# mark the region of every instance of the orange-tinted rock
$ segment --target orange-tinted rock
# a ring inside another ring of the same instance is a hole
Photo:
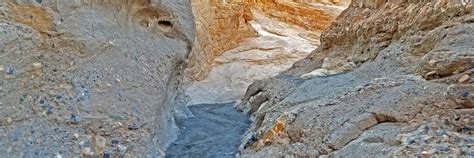
[[[250,26],[249,21],[252,20],[253,16],[249,8],[241,2],[224,2],[213,0],[209,0],[205,1],[192,1],[193,9],[196,19],[197,34],[195,44],[189,60],[187,75],[193,80],[200,80],[206,77],[212,67],[214,59],[225,51],[235,47],[246,38],[256,36],[255,31]]]
[[[255,9],[269,16],[286,22],[292,24],[305,28],[309,30],[323,30],[334,21],[336,16],[341,12],[350,1],[345,0],[344,3],[338,1],[302,0],[284,1],[286,0],[244,0],[246,4],[251,6],[251,8]]]

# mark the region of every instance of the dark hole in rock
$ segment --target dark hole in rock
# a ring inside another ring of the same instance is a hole
[[[159,28],[163,31],[166,32],[172,31],[171,30],[173,27],[173,23],[170,21],[165,20],[162,20],[158,21]]]

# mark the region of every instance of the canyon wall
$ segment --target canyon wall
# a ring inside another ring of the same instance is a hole
[[[256,36],[256,32],[250,27],[249,21],[254,19],[249,7],[238,1],[226,2],[219,0],[195,0],[197,1],[192,1],[193,9],[196,19],[197,35],[195,44],[189,60],[189,67],[187,70],[187,74],[191,80],[202,80],[207,76],[214,63],[214,59],[218,56],[222,55],[225,51],[236,47],[245,39],[251,37]]]
[[[174,121],[175,116],[187,117],[186,107],[175,99],[180,96],[182,90],[180,86],[187,58],[191,50],[195,36],[195,26],[190,1],[186,0],[161,1],[155,0],[123,0],[119,1],[97,0],[35,0],[0,0],[0,153],[15,157],[49,157],[102,156],[107,157],[123,155],[127,157],[146,156],[163,156],[163,150],[177,137],[178,131]]]
[[[248,38],[257,36],[256,32],[250,25],[250,21],[254,19],[253,10],[275,19],[313,31],[322,31],[345,9],[351,0],[295,0],[291,1],[281,0],[237,0],[233,1],[211,0],[197,0],[192,2],[193,10],[196,18],[197,32],[196,41],[189,61],[189,65],[186,74],[192,80],[202,80],[206,78],[214,64],[214,59],[225,52],[238,46]]]
[[[336,0],[273,0],[244,0],[247,5],[254,9],[267,15],[271,17],[287,23],[296,25],[304,28],[308,30],[321,31],[334,21],[335,17],[337,17],[341,11],[345,9],[350,2],[350,0],[344,0],[342,1]]]
[[[295,62],[305,57],[319,46],[319,35],[342,11],[345,7],[341,4],[329,3],[324,4],[319,1],[284,1],[266,0],[258,1],[242,0],[240,1],[194,1],[194,8],[196,16],[199,36],[196,44],[188,73],[194,75],[186,91],[189,105],[208,103],[226,103],[241,99],[248,85],[257,80],[274,76],[284,70],[288,69]],[[199,46],[206,49],[202,50]]]
[[[245,96],[236,106],[246,113],[252,116],[252,126],[242,140],[240,157],[276,156],[289,155],[298,156],[355,157],[399,157],[416,156],[429,157],[435,155],[443,157],[452,156],[472,156],[472,140],[474,96],[474,22],[474,7],[471,1],[431,0],[407,1],[393,0],[355,0],[322,34],[320,47],[304,59],[294,64],[292,68],[273,78],[257,81],[249,87]]]

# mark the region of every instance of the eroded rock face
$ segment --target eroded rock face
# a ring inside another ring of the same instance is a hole
[[[186,90],[186,93],[189,98],[188,104],[191,105],[207,103],[226,103],[233,102],[241,98],[244,94],[248,86],[254,81],[274,76],[290,67],[295,62],[307,56],[312,50],[316,49],[319,42],[319,36],[320,32],[311,31],[269,18],[258,12],[254,12],[254,20],[251,21],[252,28],[257,31],[259,37],[253,37],[246,39],[235,48],[227,51],[223,54],[215,59],[212,69],[206,78],[200,81],[192,82]]]
[[[221,55],[228,50],[236,47],[247,38],[257,36],[256,32],[250,26],[249,21],[253,19],[253,16],[248,6],[241,2],[227,2],[219,0],[195,0],[197,1],[192,1],[193,9],[196,19],[197,31],[196,42],[195,44],[189,60],[189,65],[187,71],[187,76],[192,80],[201,80],[207,77],[213,65],[215,58]]]
[[[326,27],[341,12],[344,7],[331,2],[324,3],[315,1],[269,1],[213,2],[195,1],[195,11],[198,21],[198,33],[203,34],[197,39],[203,47],[213,48],[201,50],[197,46],[193,51],[195,55],[191,60],[190,71],[197,70],[201,71],[192,78],[198,77],[200,81],[192,81],[187,89],[187,94],[190,99],[188,105],[207,103],[227,103],[240,99],[249,85],[256,80],[274,76],[290,67],[295,62],[305,57],[319,45],[319,38],[322,29]],[[244,39],[248,34],[253,36]]]
[[[197,37],[186,74],[192,81],[205,79],[208,75],[215,63],[214,59],[231,49],[238,47],[245,39],[258,36],[257,32],[252,28],[250,23],[254,18],[251,9],[267,16],[289,24],[298,26],[310,31],[320,31],[325,29],[349,4],[351,0],[293,0],[289,1],[285,0],[241,0],[233,1],[211,0],[197,0],[192,2],[193,6],[193,11],[196,17],[197,29]]]
[[[355,0],[322,35],[320,47],[305,59],[298,62],[290,69],[276,77],[255,82],[249,87],[243,101],[236,106],[253,116],[253,125],[245,135],[241,147],[241,156],[248,157],[293,155],[300,156],[358,157],[419,156],[439,155],[443,157],[448,155],[461,156],[472,156],[473,102],[474,34],[474,25],[472,21],[474,8],[472,2],[439,0],[429,1],[397,1]]]
[[[195,36],[195,27],[190,2],[186,0],[160,1],[154,0],[127,0],[117,1],[95,0],[78,1],[72,0],[59,1],[45,0],[41,1],[1,0],[0,5],[0,116],[0,152],[15,157],[51,157],[57,155],[68,157],[77,156],[102,156],[125,155],[129,157],[152,155],[163,156],[163,150],[178,134],[174,121],[175,116],[186,116],[184,104],[180,104],[175,100],[181,92],[180,87],[187,57],[191,50]]]
[[[327,25],[328,27],[340,13],[343,10],[350,4],[350,0],[285,0],[244,0],[244,2],[252,8],[261,12],[265,14],[270,17],[278,19],[287,23],[299,26],[304,28],[308,30],[319,31],[326,29]]]

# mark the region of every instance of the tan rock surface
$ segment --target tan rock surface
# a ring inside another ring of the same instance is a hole
[[[214,65],[208,76],[203,80],[194,82],[186,89],[186,93],[190,98],[188,105],[208,103],[225,103],[232,102],[241,98],[245,92],[246,89],[253,81],[277,75],[278,73],[287,69],[296,61],[301,59],[308,55],[312,50],[316,49],[319,42],[318,32],[308,30],[270,19],[261,14],[256,11],[254,20],[250,22],[252,26],[258,33],[258,37],[248,38],[237,47],[226,52],[214,60]]]
[[[282,21],[302,27],[308,30],[320,31],[325,29],[329,25],[331,24],[340,13],[343,10],[347,7],[350,1],[346,0],[341,1],[323,0],[256,0],[244,0],[247,5],[251,6],[251,8],[259,11],[270,17],[278,19]]]
[[[196,41],[192,53],[190,54],[189,65],[186,73],[191,80],[202,80],[207,76],[213,64],[214,59],[228,50],[236,47],[247,38],[256,36],[256,32],[253,30],[248,22],[253,18],[249,8],[241,2],[226,2],[215,0],[195,0],[197,1],[192,1],[193,11],[196,18],[197,32]]]
[[[189,60],[189,65],[186,74],[192,80],[203,80],[211,70],[215,58],[221,55],[226,51],[234,48],[240,45],[246,38],[255,37],[257,34],[251,26],[249,22],[254,18],[250,10],[255,10],[265,15],[278,20],[310,30],[319,32],[324,29],[346,8],[350,1],[346,0],[302,0],[293,1],[279,0],[246,0],[230,1],[208,0],[197,0],[193,2],[193,11],[196,17],[197,31],[197,39]]]

